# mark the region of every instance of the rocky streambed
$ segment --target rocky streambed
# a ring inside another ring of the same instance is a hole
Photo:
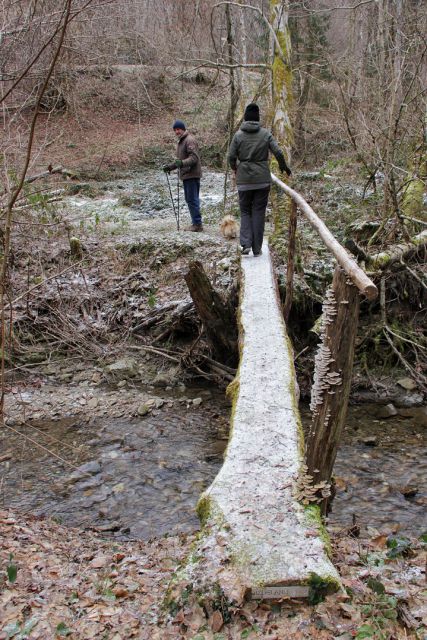
[[[38,387],[14,388],[12,392],[14,401],[2,431],[2,452],[0,460],[2,506],[37,514],[53,516],[60,522],[69,525],[98,529],[120,539],[135,538],[149,539],[160,535],[191,531],[198,527],[195,508],[199,495],[212,481],[220,467],[228,436],[229,406],[222,391],[214,386],[147,386],[129,378],[108,382],[101,372],[87,367],[73,375],[67,385],[46,381]],[[345,434],[335,467],[337,493],[328,522],[333,529],[350,526],[355,521],[365,530],[399,531],[417,535],[427,529],[427,445],[426,412],[424,407],[398,408],[393,412],[382,405],[369,404],[350,407]],[[307,409],[302,406],[303,422],[310,421]]]
[[[38,389],[15,389],[15,410],[11,410],[2,433],[3,446],[0,466],[2,479],[2,505],[41,515],[49,515],[70,526],[94,527],[118,537],[149,539],[156,536],[194,530],[198,524],[194,507],[199,495],[217,473],[226,444],[228,426],[226,404],[222,393],[204,387],[142,388],[131,381],[114,388],[103,384],[85,384],[81,373],[74,382],[66,386],[47,383]],[[97,379],[96,371],[89,377]]]

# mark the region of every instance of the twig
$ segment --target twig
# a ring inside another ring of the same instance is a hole
[[[303,348],[294,358],[294,362],[307,350],[309,349],[309,346],[307,346]]]
[[[84,260],[82,260],[69,266],[60,272],[49,277],[45,279],[41,282],[34,285],[28,290],[23,293],[16,298],[8,305],[5,305],[5,309],[10,305],[13,305],[20,300],[31,293],[36,289],[43,285],[47,282],[60,276],[71,269],[76,268],[84,262]]]
[[[419,282],[419,284],[427,290],[427,286],[425,282],[417,275],[415,271],[413,271],[401,258],[401,263],[404,267],[412,276],[415,280]]]
[[[410,344],[417,348],[421,350],[426,350],[426,347],[409,339],[404,337],[405,336],[400,335],[392,330],[386,323],[384,327],[390,335],[392,335],[398,339]]]
[[[25,365],[20,365],[10,369],[6,370],[5,373],[8,374],[18,370],[24,370],[32,368],[49,364],[54,364],[62,362],[64,362],[60,360],[54,361],[52,361],[48,359],[40,362],[32,363],[28,363]],[[81,359],[81,356],[69,356],[71,357],[67,357],[67,361],[75,359]]]
[[[420,373],[415,371],[409,364],[395,346],[392,340],[388,334],[387,328],[383,332],[386,339],[390,345],[393,351],[396,355],[401,363],[410,374],[412,376],[416,377],[420,380],[425,384],[427,383],[427,378]]]
[[[135,350],[143,350],[160,355],[177,363],[181,363],[181,359],[174,356],[172,356],[164,350],[148,346],[142,346],[130,345],[129,348]]]
[[[6,428],[23,437],[29,441],[33,444],[47,452],[48,454],[53,456],[65,464],[76,470],[79,468],[72,463],[71,463],[55,453],[46,447],[42,445],[27,435],[21,432],[6,424],[4,424],[5,428]],[[82,472],[82,474],[91,478],[91,474]]]

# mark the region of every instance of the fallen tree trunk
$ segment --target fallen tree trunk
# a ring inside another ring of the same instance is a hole
[[[382,251],[375,254],[369,254],[353,240],[346,241],[346,247],[357,257],[364,260],[370,269],[384,270],[389,268],[397,262],[406,262],[425,255],[427,248],[427,229],[411,238],[410,242],[396,244],[389,247],[386,251]]]
[[[196,261],[190,263],[189,270],[184,277],[199,316],[204,326],[207,338],[212,349],[215,359],[225,364],[235,364],[237,357],[237,329],[235,313],[231,306],[225,303],[212,286],[200,262]]]
[[[332,591],[340,587],[338,574],[327,556],[327,534],[322,528],[317,506],[305,508],[296,495],[297,481],[303,470],[303,435],[295,393],[296,384],[292,350],[282,315],[268,246],[264,241],[262,256],[256,259],[241,259],[242,280],[239,316],[241,357],[237,377],[227,389],[232,402],[230,437],[223,465],[216,478],[200,498],[197,509],[204,528],[195,545],[191,559],[181,571],[182,584],[191,585],[195,596],[209,606],[220,597],[226,602],[239,606],[247,596],[255,599],[312,598],[317,584]],[[174,601],[179,602],[180,595],[178,589],[174,593]]]
[[[29,176],[25,179],[25,183],[28,184],[36,181],[36,180],[44,178],[54,174],[59,174],[63,175],[68,178],[75,178],[76,174],[70,171],[65,169],[61,166],[55,167],[49,167],[48,170]]]

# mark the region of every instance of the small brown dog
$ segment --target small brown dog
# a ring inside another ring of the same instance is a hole
[[[238,225],[233,216],[227,215],[221,220],[220,225],[220,231],[224,238],[229,239],[233,239],[237,237],[238,229]]]

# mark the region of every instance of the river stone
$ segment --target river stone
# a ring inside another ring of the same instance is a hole
[[[376,436],[367,436],[362,439],[363,444],[370,447],[374,447],[378,445],[378,437]]]
[[[58,376],[58,380],[61,382],[66,382],[70,381],[73,377],[73,374],[69,373],[64,373]]]
[[[73,376],[73,381],[77,383],[85,381],[89,379],[90,373],[87,371],[81,371],[79,372]]]
[[[143,416],[144,416],[151,412],[152,408],[152,406],[149,406],[148,403],[144,403],[140,405],[137,410],[138,415]]]
[[[46,367],[45,372],[48,375],[54,375],[58,374],[59,368],[59,367],[52,364],[51,364]]]
[[[397,415],[397,411],[393,404],[389,403],[389,404],[382,406],[378,407],[376,411],[376,415],[378,418],[385,419],[392,417]]]
[[[175,382],[177,378],[178,374],[178,367],[173,367],[166,371],[159,371],[153,381],[153,386],[164,387],[169,386]]]
[[[99,402],[98,398],[94,397],[88,401],[87,405],[89,409],[93,409],[97,407],[99,404]]]
[[[101,471],[101,467],[98,461],[91,461],[82,465],[71,474],[67,481],[69,483],[74,483],[88,476],[97,474]]]
[[[414,393],[408,392],[399,397],[396,403],[400,407],[407,407],[405,408],[415,407],[419,406],[423,404],[424,398],[421,393]]]
[[[415,389],[417,385],[416,384],[413,380],[407,377],[397,380],[397,384],[406,390],[411,391]]]
[[[427,406],[421,406],[419,407],[415,407],[399,408],[398,413],[402,416],[409,418],[413,418],[414,422],[420,426],[427,427]]]
[[[76,488],[79,490],[84,491],[90,489],[96,488],[103,484],[103,480],[101,475],[97,474],[96,476],[93,476],[87,479],[82,481]]]
[[[198,398],[193,399],[193,402],[192,400],[194,406],[198,406],[201,405],[202,401],[203,401],[201,397],[196,397]]]
[[[134,377],[138,374],[138,366],[135,358],[123,358],[107,366],[106,369],[107,373],[111,374],[116,378],[122,379],[126,379]]]

